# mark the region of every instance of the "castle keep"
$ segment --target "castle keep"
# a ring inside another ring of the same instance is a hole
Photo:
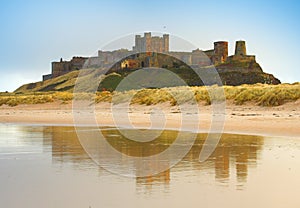
[[[141,35],[136,35],[135,38],[135,46],[133,46],[133,51],[138,52],[142,52],[149,51],[161,53],[169,52],[169,36],[168,34],[164,34],[163,37],[160,37],[156,36],[152,37],[150,32],[146,33],[144,33],[144,37],[139,36]]]
[[[168,60],[157,60],[157,57],[150,54],[153,52],[166,54],[179,59],[192,66],[207,66],[212,65],[219,66],[223,64],[237,62],[252,63],[256,63],[255,56],[249,56],[246,52],[246,45],[245,41],[236,41],[235,52],[233,56],[228,56],[228,42],[222,41],[214,42],[214,46],[212,50],[203,51],[199,49],[196,49],[190,52],[169,51],[169,35],[164,33],[162,37],[156,36],[151,36],[151,32],[145,32],[143,38],[140,34],[135,36],[135,44],[131,50],[125,49],[121,49],[113,51],[98,51],[98,56],[94,57],[74,57],[69,61],[63,61],[62,59],[58,62],[52,62],[52,74],[43,75],[43,80],[54,78],[75,70],[79,70],[85,67],[109,66],[109,64],[118,62],[122,58],[130,56],[131,57],[120,62],[119,68],[124,69],[148,67],[165,67],[163,66],[174,67],[172,64],[168,63]],[[139,55],[139,53],[144,53],[144,55]]]

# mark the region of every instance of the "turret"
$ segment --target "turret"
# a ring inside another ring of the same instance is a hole
[[[214,54],[213,63],[215,64],[222,63],[226,61],[228,56],[228,42],[224,41],[217,41],[219,42],[214,42]]]
[[[167,34],[163,34],[163,52],[169,52],[169,35]]]
[[[244,56],[248,55],[246,53],[246,45],[245,41],[239,40],[241,41],[236,41],[235,54],[235,56]]]
[[[143,51],[143,52],[146,51],[152,51],[151,44],[151,32],[145,32],[144,35],[145,43],[145,47]]]
[[[135,38],[135,46],[133,46],[133,50],[139,52],[137,51],[142,51],[142,40],[141,35],[136,35]]]

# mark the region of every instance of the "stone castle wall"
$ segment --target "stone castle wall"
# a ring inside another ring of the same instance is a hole
[[[164,33],[163,37],[154,36],[152,37],[150,32],[148,33],[144,33],[144,38],[137,34],[135,37],[135,44],[132,51],[125,49],[121,49],[113,51],[98,51],[98,56],[89,58],[83,57],[74,57],[69,61],[63,61],[61,58],[60,62],[52,62],[52,73],[43,76],[43,80],[57,77],[72,71],[82,69],[82,68],[103,66],[109,68],[111,64],[116,63],[131,55],[143,52],[155,52],[168,54],[184,62],[189,65],[206,66],[213,65],[227,64],[231,62],[251,62],[256,63],[255,56],[248,56],[246,52],[246,45],[245,41],[236,41],[235,54],[231,56],[228,56],[228,42],[222,41],[214,42],[214,49],[205,51],[198,49],[194,50],[191,52],[179,52],[169,51],[169,35]],[[156,62],[153,62],[154,58],[150,58],[149,61],[141,61],[144,57],[139,58],[136,56],[123,62],[120,67],[128,68],[154,66]],[[166,63],[155,67],[172,66],[172,64],[165,60]]]
[[[75,70],[81,70],[84,64],[87,59],[88,58],[80,57],[74,57],[70,60],[72,61],[63,61],[61,58],[60,62],[52,62],[52,74],[51,78],[54,78],[62,75]],[[49,76],[45,76],[44,78],[49,79]]]

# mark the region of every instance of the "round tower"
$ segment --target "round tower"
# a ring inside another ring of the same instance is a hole
[[[246,53],[246,45],[245,41],[243,41],[239,40],[241,41],[236,41],[235,54],[237,56],[244,56],[248,55]]]
[[[213,62],[216,63],[220,63],[225,62],[228,56],[228,42],[224,41],[217,41],[219,42],[214,42],[214,57],[215,57]]]

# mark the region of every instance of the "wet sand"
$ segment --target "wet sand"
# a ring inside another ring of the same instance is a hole
[[[132,123],[134,127],[141,128],[147,128],[152,125],[155,128],[178,129],[188,130],[201,132],[205,132],[209,131],[211,125],[211,121],[216,115],[212,115],[211,106],[199,104],[198,106],[186,104],[180,109],[176,106],[171,106],[165,103],[153,106],[135,105],[127,109],[126,106],[118,105],[113,114],[109,103],[101,103],[96,105],[95,115],[99,126],[120,126],[129,127]],[[275,136],[300,137],[300,100],[294,102],[290,102],[280,106],[274,107],[263,107],[252,104],[247,104],[239,106],[227,101],[224,117],[224,127],[223,132],[230,133],[249,134]],[[72,103],[64,104],[57,102],[53,103],[26,105],[20,105],[13,107],[6,106],[4,105],[0,107],[0,123],[13,123],[32,124],[55,125],[73,125],[74,123],[72,107]],[[77,120],[76,124],[91,125],[90,117],[86,116],[86,112],[74,111],[76,115],[80,115],[75,118],[81,118],[79,124]],[[124,119],[127,115],[130,119],[131,123]],[[162,118],[166,118],[165,124],[161,124]],[[181,118],[184,118],[186,122],[182,123]],[[222,131],[221,127],[216,131]],[[84,120],[85,116],[88,119]],[[200,128],[195,128],[195,125]]]

